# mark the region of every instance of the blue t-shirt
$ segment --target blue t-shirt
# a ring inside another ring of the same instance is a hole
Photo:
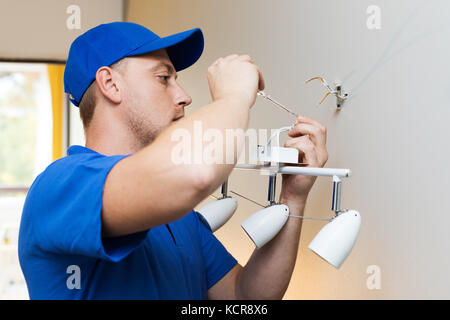
[[[23,210],[19,236],[19,259],[31,299],[205,299],[207,290],[225,275],[237,262],[229,253],[200,219],[197,212],[192,211],[179,220],[138,233],[114,238],[101,238],[101,225],[102,194],[105,180],[112,167],[120,160],[130,155],[105,156],[85,147],[73,145],[68,150],[68,155],[52,163],[34,181],[27,195]]]

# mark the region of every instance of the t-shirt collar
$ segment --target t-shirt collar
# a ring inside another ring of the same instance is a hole
[[[72,155],[82,153],[97,153],[97,152],[93,150],[83,146],[79,145],[73,145],[69,147],[67,151],[67,155]]]
[[[102,154],[84,146],[78,145],[71,145],[67,150],[67,154],[68,156],[76,154],[87,153],[94,153],[102,155]],[[127,156],[130,155],[132,154],[127,154]]]

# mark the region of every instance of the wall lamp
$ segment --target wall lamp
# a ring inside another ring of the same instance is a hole
[[[243,169],[256,170],[269,175],[268,205],[264,206],[235,192],[230,191],[259,205],[263,208],[250,216],[241,223],[242,228],[254,243],[257,249],[262,247],[276,236],[290,217],[315,220],[324,220],[329,222],[317,234],[309,245],[309,249],[336,268],[340,268],[354,246],[360,230],[361,220],[359,212],[355,210],[340,210],[342,178],[351,177],[351,171],[346,169],[288,166],[281,163],[298,163],[298,149],[280,147],[279,136],[281,132],[289,131],[293,126],[279,128],[270,138],[265,146],[258,146],[251,157],[255,157],[258,162],[263,162],[263,165],[236,164],[235,169]],[[327,219],[290,215],[289,209],[287,205],[276,203],[275,199],[276,189],[276,179],[278,173],[287,174],[317,176],[327,176],[333,178],[332,201],[331,209],[336,213],[333,218]],[[222,186],[222,198],[207,205],[199,210],[200,216],[209,224],[210,229],[214,232],[229,220],[236,210],[237,202],[234,198],[227,196],[228,180]],[[348,94],[341,95],[341,87],[337,91],[332,89],[322,77],[316,77],[306,81],[318,79],[327,87],[328,92],[321,102],[330,94],[334,94],[338,99],[337,105],[339,109]],[[285,111],[296,117],[295,112],[275,100],[264,92],[260,91],[258,95],[268,100]],[[277,146],[273,147],[271,141],[277,141]],[[277,165],[271,166],[272,161]]]
[[[352,250],[359,234],[361,222],[361,216],[357,210],[340,210],[341,198],[342,178],[350,177],[352,172],[348,169],[320,168],[287,166],[269,167],[261,165],[251,165],[239,164],[234,168],[241,169],[267,171],[269,175],[268,200],[269,204],[261,209],[250,216],[240,224],[243,229],[258,249],[262,247],[277,235],[289,218],[297,218],[328,221],[328,222],[319,232],[308,246],[314,253],[335,267],[339,269]],[[284,174],[290,174],[332,177],[332,200],[331,209],[336,214],[330,219],[309,217],[290,215],[289,206],[275,202],[277,173]],[[228,195],[228,180],[222,186],[222,197],[197,210],[209,225],[212,232],[216,231],[228,221],[237,209],[237,201]],[[240,196],[237,192],[230,191]],[[244,198],[258,204],[250,199]]]

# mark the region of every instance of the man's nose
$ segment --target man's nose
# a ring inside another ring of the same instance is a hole
[[[179,107],[185,108],[186,107],[192,103],[192,99],[180,86],[180,91],[176,99],[176,105]]]

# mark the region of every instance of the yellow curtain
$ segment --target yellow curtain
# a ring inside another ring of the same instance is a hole
[[[48,73],[49,77],[52,101],[53,129],[52,153],[52,157],[53,161],[57,160],[63,156],[63,89],[63,85],[64,65],[56,64],[48,64]]]

